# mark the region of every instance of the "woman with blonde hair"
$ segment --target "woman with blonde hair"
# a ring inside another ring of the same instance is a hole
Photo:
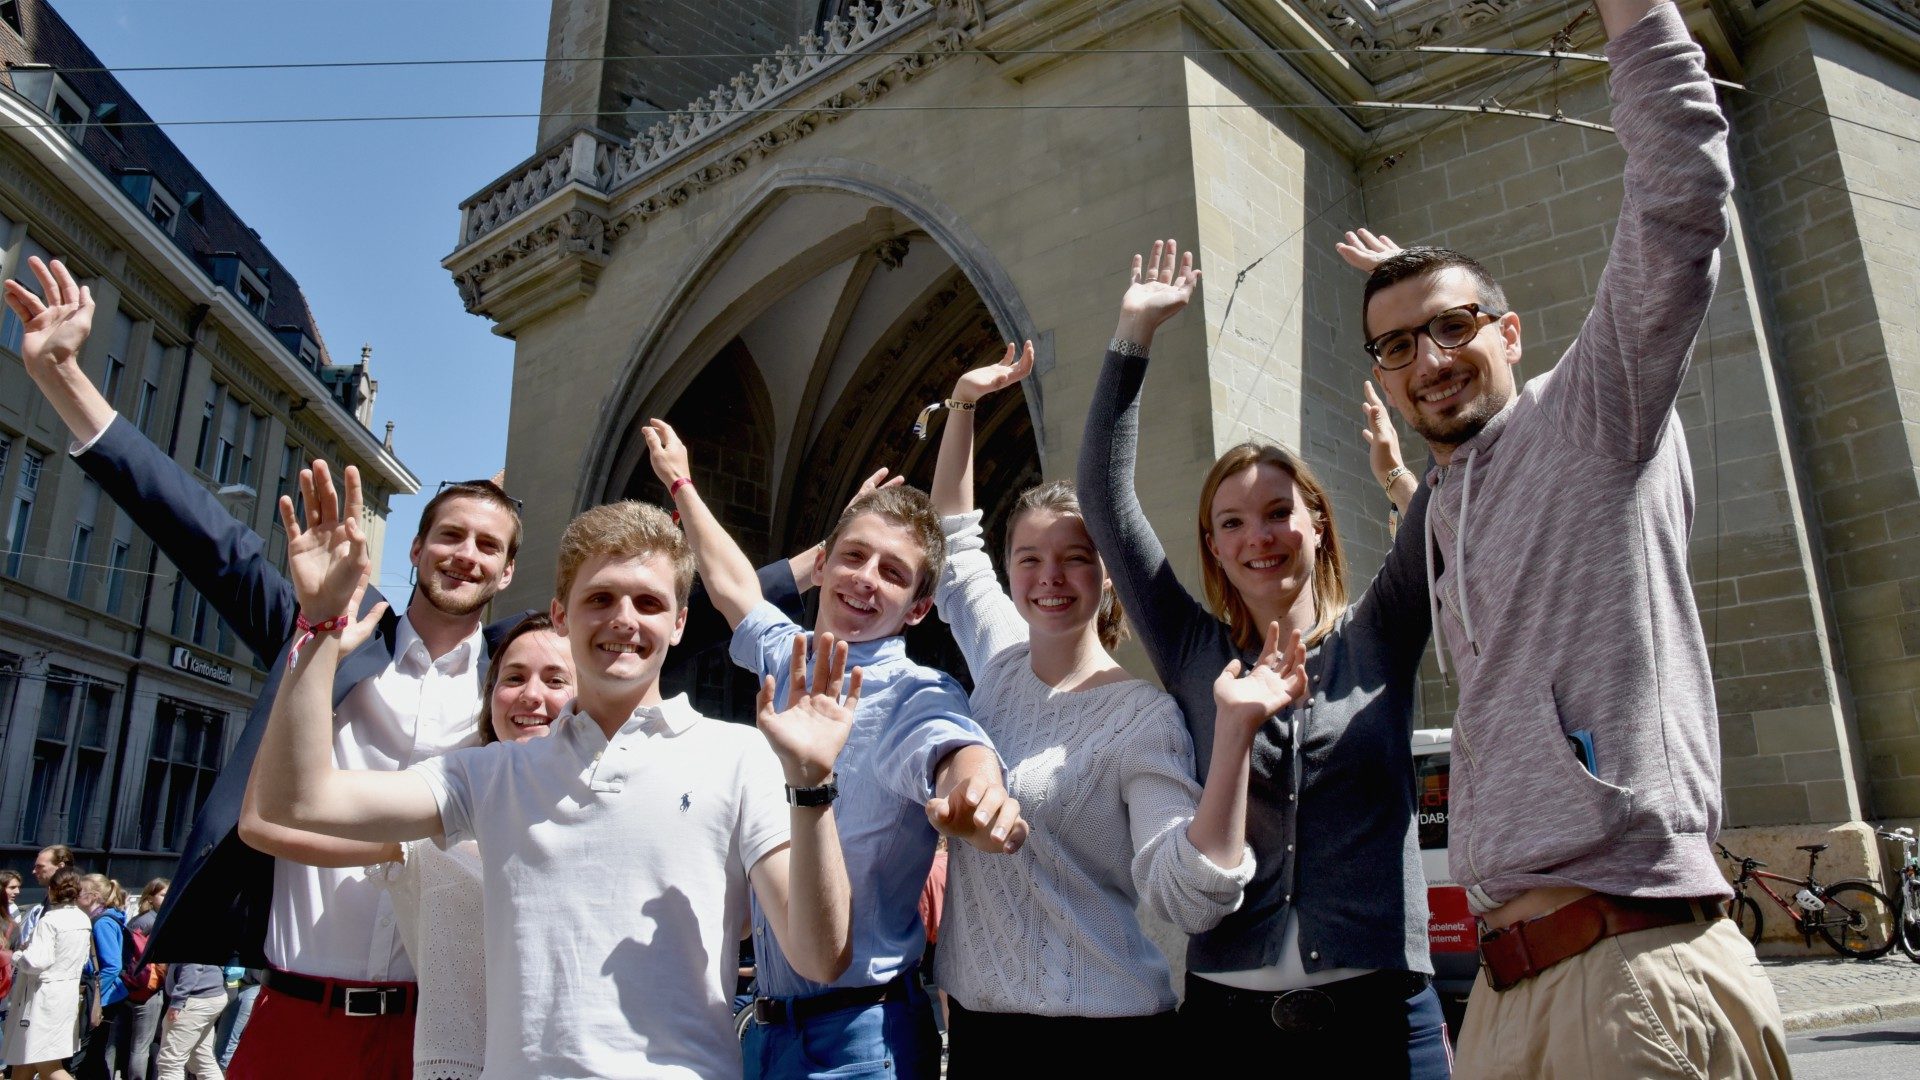
[[[80,981],[92,951],[91,919],[77,904],[81,891],[81,876],[69,866],[62,866],[47,879],[45,909],[23,948],[12,953],[16,976],[4,1038],[0,1040],[0,1060],[13,1061],[12,1080],[74,1080],[64,1064],[74,1054],[77,1041],[75,1020],[80,1004]]]
[[[1009,587],[1002,590],[987,552],[973,490],[973,419],[976,402],[1030,374],[1034,355],[1030,342],[1022,353],[962,374],[953,389],[931,492],[949,547],[935,594],[938,613],[950,625],[973,676],[972,712],[1006,762],[1006,786],[1032,829],[1028,844],[1011,856],[952,846],[936,981],[949,996],[950,1074],[956,1080],[1005,1072],[1005,1047],[1020,1046],[1020,1068],[1035,1073],[1068,1068],[1130,1076],[1171,1072],[1177,1047],[1174,991],[1168,966],[1136,914],[1141,907],[1185,933],[1205,932],[1235,909],[1255,868],[1225,780],[1204,792],[1195,782],[1192,744],[1177,706],[1163,690],[1129,675],[1110,654],[1124,634],[1123,610],[1085,523],[1073,485],[1055,480],[1021,493],[1008,515],[1004,556]],[[1255,723],[1305,688],[1269,668],[1246,680],[1229,664],[1228,696],[1252,696]],[[1218,722],[1245,725],[1244,713],[1223,706]]]
[[[1430,626],[1420,543],[1426,500],[1399,459],[1393,428],[1369,386],[1365,408],[1374,474],[1406,517],[1381,571],[1356,601],[1349,598],[1347,570],[1331,499],[1310,468],[1294,454],[1272,444],[1243,443],[1218,458],[1202,484],[1197,529],[1206,605],[1182,588],[1133,491],[1141,393],[1154,329],[1186,305],[1201,274],[1171,241],[1155,243],[1145,264],[1138,256],[1090,409],[1078,472],[1086,519],[1158,674],[1185,711],[1199,761],[1210,771],[1231,767],[1257,865],[1242,908],[1189,942],[1187,992],[1181,1012],[1194,1042],[1285,1059],[1337,1045],[1348,1071],[1372,1077],[1440,1077],[1449,1072],[1444,1024],[1430,982],[1424,878],[1421,873],[1410,740],[1415,684]],[[1304,645],[1311,693],[1254,726],[1218,729],[1245,741],[1223,747],[1207,721],[1214,674],[1228,660],[1268,665],[1287,653],[1282,638]]]
[[[128,921],[124,908],[127,892],[117,880],[98,872],[81,876],[79,905],[92,919],[93,955],[84,974],[96,985],[98,1018],[82,1035],[80,1050],[74,1066],[78,1080],[111,1080],[117,1073],[126,1073],[130,1054],[125,1035],[131,1032],[131,1004],[127,1001],[129,988],[121,978]]]

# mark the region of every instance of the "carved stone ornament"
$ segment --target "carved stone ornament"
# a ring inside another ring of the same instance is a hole
[[[461,251],[447,261],[468,311],[503,316],[482,310],[501,291],[491,280],[528,257],[556,246],[603,262],[617,241],[636,226],[747,169],[751,165],[922,75],[961,48],[982,17],[979,3],[934,0],[885,0],[856,8],[853,18],[830,21],[823,37],[811,33],[744,72],[628,142],[586,127],[462,205]],[[919,45],[874,73],[800,111],[792,111],[795,97],[876,49],[899,46],[897,39],[924,25],[927,31]],[[569,183],[605,202],[625,203],[607,217],[576,207],[555,218],[534,211],[555,199],[568,200]],[[704,148],[720,144],[777,105],[783,118],[714,157],[689,165]],[[644,187],[649,193],[634,200],[621,197]],[[485,252],[469,262],[475,246]]]

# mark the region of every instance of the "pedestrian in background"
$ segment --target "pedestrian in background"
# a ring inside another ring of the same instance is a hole
[[[0,1046],[0,1059],[14,1062],[12,1080],[73,1080],[64,1063],[75,1053],[77,1038],[75,1021],[80,1003],[80,980],[92,948],[89,916],[76,905],[80,894],[80,875],[70,867],[63,867],[48,876],[47,895],[31,937],[23,948],[10,954],[17,972],[9,1017]]]
[[[153,878],[142,890],[137,900],[135,913],[128,924],[124,963],[131,974],[126,980],[129,984],[129,1043],[125,1073],[128,1080],[146,1080],[153,1075],[154,1056],[157,1052],[161,1023],[166,1007],[163,994],[144,989],[150,969],[140,966],[140,960],[155,925],[158,910],[165,901],[170,883],[167,878]]]
[[[157,1066],[158,1080],[182,1080],[189,1066],[197,1080],[224,1080],[224,1073],[217,1059],[215,1029],[227,1003],[224,971],[220,966],[199,964],[174,964],[167,971],[164,992],[166,1020]]]
[[[127,1001],[128,987],[121,979],[127,923],[123,906],[126,894],[120,883],[102,874],[87,874],[80,879],[79,907],[92,919],[93,957],[85,973],[97,985],[99,1021],[86,1027],[73,1067],[78,1080],[113,1080],[116,1071],[125,1072],[127,1061],[125,1035],[129,1030],[130,1006]]]

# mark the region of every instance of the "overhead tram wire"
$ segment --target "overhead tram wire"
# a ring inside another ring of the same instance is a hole
[[[123,74],[325,70],[542,64],[576,62],[662,62],[732,60],[752,61],[780,59],[777,52],[732,51],[728,52],[618,55],[614,56],[461,58],[143,65],[112,66],[102,65],[50,66],[43,69],[62,74]],[[959,49],[946,56],[980,56],[992,59],[1026,56],[1131,55],[1234,56],[1313,55],[1372,56],[1404,53],[1473,55],[1522,60],[1560,60],[1600,64],[1611,62],[1604,55],[1580,52],[1438,45],[1353,47],[1330,45],[1227,48],[1081,48]],[[1905,141],[1920,143],[1920,136],[1911,136],[1716,77],[1715,85]],[[298,118],[243,121],[248,123],[323,123],[383,120],[537,119],[543,114],[449,114],[381,117]],[[880,49],[862,50],[855,55],[869,57],[919,56],[926,50]],[[242,121],[169,121],[156,126],[184,126]],[[1370,102],[1369,107],[1395,107]],[[1081,106],[1023,106],[1037,108]]]

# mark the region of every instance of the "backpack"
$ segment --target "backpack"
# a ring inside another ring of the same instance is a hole
[[[140,958],[145,952],[151,931],[138,930],[129,925],[126,931],[123,949],[124,957],[120,978],[128,990],[127,1000],[136,1004],[149,1000],[163,986],[167,965],[156,963],[140,963]]]

